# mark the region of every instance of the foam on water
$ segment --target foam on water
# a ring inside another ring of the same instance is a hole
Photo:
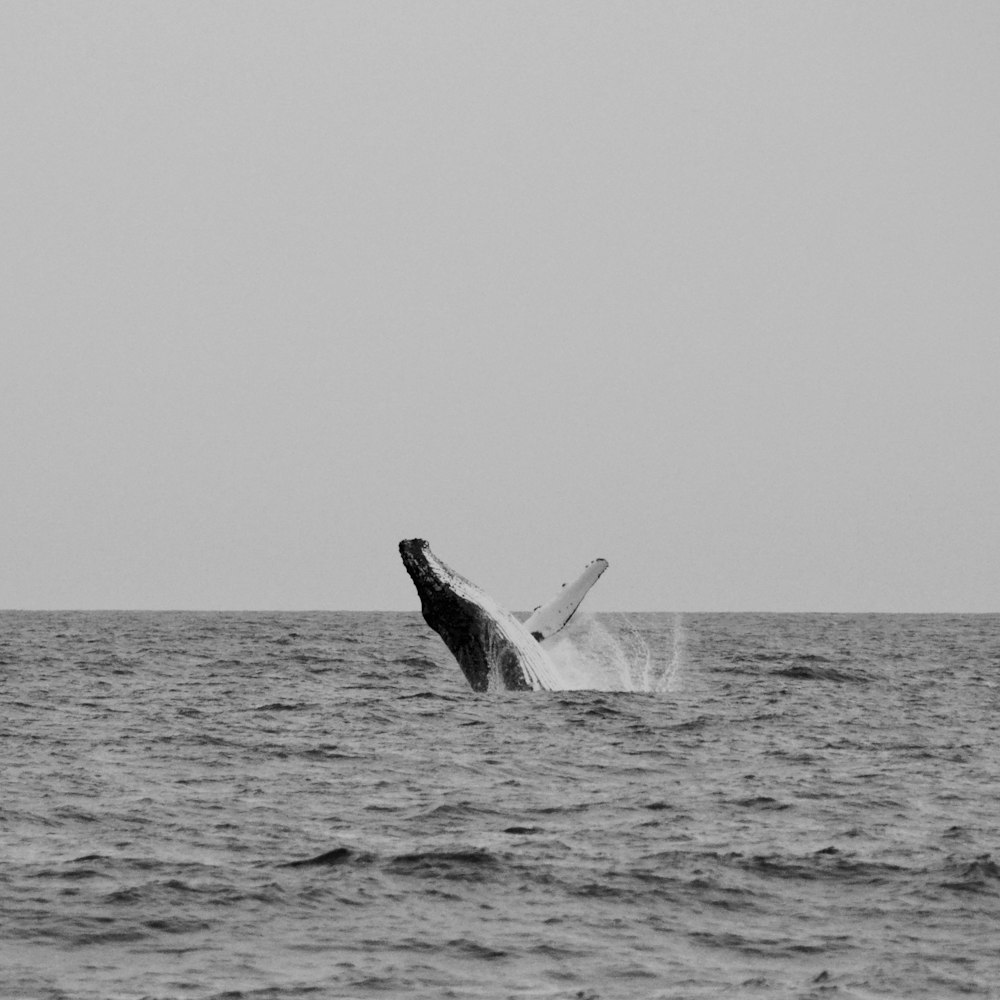
[[[683,656],[684,634],[679,615],[675,618],[670,656],[654,657],[647,641],[631,621],[622,615],[596,617],[588,614],[577,614],[565,628],[544,643],[544,649],[557,671],[557,681],[552,690],[579,690],[649,692],[657,693],[675,689],[678,683],[678,673]]]

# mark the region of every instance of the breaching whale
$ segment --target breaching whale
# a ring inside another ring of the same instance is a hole
[[[480,588],[450,568],[430,550],[424,539],[408,539],[398,543],[401,557],[421,599],[421,609],[425,622],[439,634],[455,657],[473,690],[551,690],[559,686],[558,673],[541,644],[565,626],[588,591],[608,566],[605,559],[594,560],[573,583],[564,586],[553,600],[538,608],[522,623]]]

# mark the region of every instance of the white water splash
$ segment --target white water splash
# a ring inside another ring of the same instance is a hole
[[[671,650],[663,656],[654,656],[647,641],[632,622],[620,615],[596,617],[588,614],[577,614],[565,628],[543,643],[543,647],[556,669],[558,682],[552,690],[585,690],[647,692],[663,692],[675,690],[679,684],[679,674],[684,655],[684,631],[679,615],[675,617]]]

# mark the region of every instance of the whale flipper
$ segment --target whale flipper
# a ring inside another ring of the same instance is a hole
[[[560,685],[557,669],[530,630],[480,588],[450,568],[432,552],[424,539],[409,539],[399,542],[400,555],[420,597],[422,614],[428,625],[440,635],[457,660],[472,688],[477,691],[496,689],[519,690],[554,690]],[[551,634],[566,623],[590,587],[608,565],[603,559],[589,565],[581,577],[535,614],[540,616],[541,628]]]
[[[609,565],[605,559],[598,558],[586,566],[580,576],[572,583],[564,586],[555,597],[546,604],[535,609],[523,623],[526,629],[540,642],[555,634],[567,624],[590,589]]]

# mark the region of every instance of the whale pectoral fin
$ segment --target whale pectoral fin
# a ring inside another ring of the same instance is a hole
[[[555,598],[535,610],[523,623],[526,629],[540,642],[555,634],[567,624],[590,589],[608,566],[608,562],[603,559],[597,559],[590,563],[573,583],[563,586]]]

